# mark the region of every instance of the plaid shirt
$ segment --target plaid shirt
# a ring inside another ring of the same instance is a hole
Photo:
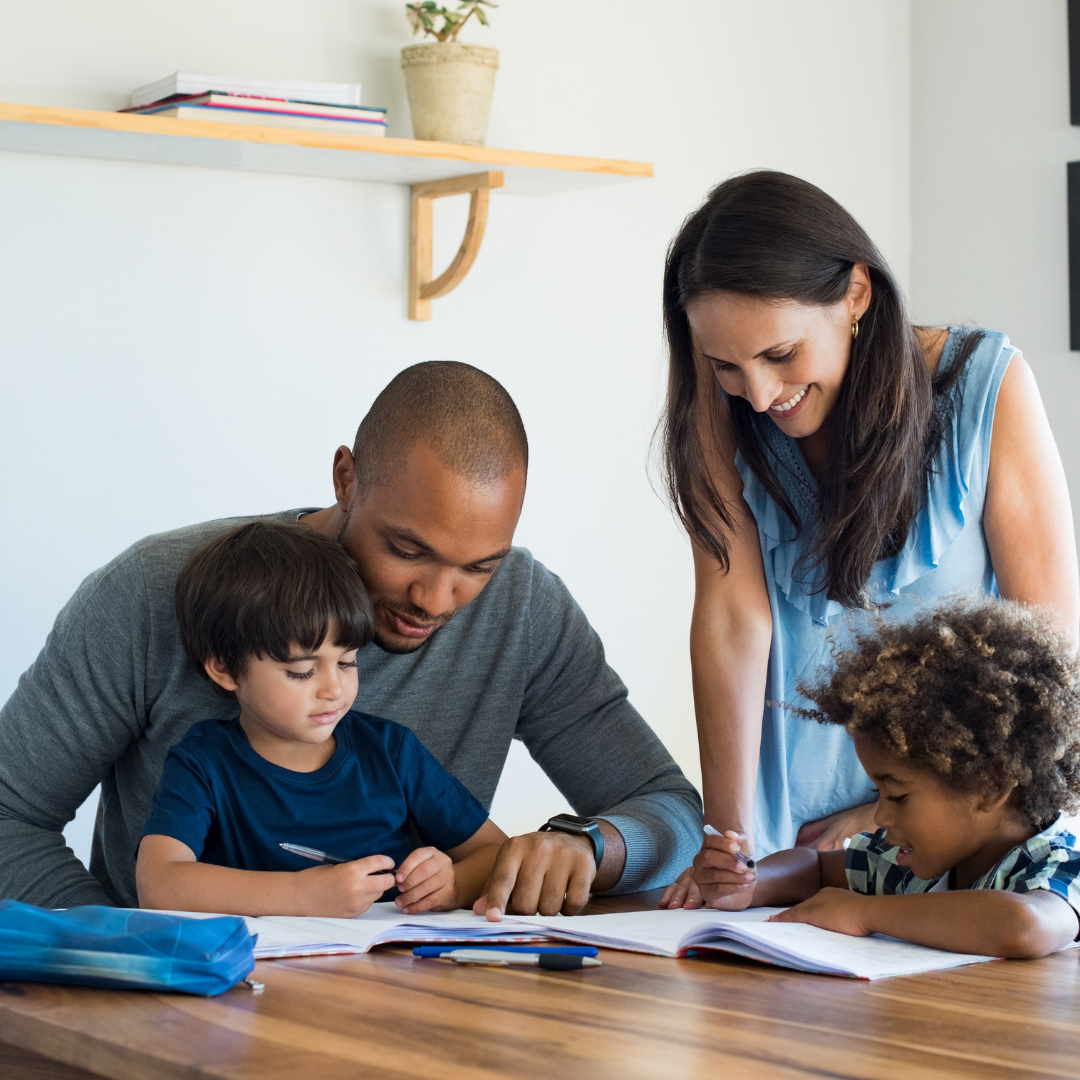
[[[1021,893],[1044,889],[1063,897],[1080,916],[1080,853],[1075,846],[1076,838],[1056,824],[1011,850],[993,867],[972,885],[971,889],[996,889]],[[867,895],[910,894],[928,892],[941,881],[941,877],[929,880],[917,878],[911,869],[898,865],[895,860],[898,848],[885,841],[886,829],[872,833],[863,832],[852,838],[846,852],[846,876],[850,890]]]

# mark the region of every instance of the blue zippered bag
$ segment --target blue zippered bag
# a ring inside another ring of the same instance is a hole
[[[0,979],[210,995],[221,994],[250,974],[255,966],[253,951],[255,940],[241,917],[187,918],[160,912],[92,906],[53,910],[8,900],[0,902]]]

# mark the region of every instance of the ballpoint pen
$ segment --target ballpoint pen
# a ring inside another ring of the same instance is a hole
[[[413,954],[421,958],[441,958],[447,954],[464,950],[490,952],[507,952],[533,954],[557,954],[596,957],[599,950],[593,946],[551,946],[494,944],[490,945],[475,944],[468,946],[458,945],[422,945],[414,947]]]
[[[279,843],[280,847],[292,853],[316,862],[328,864],[341,864],[351,861],[317,849],[289,843]],[[384,871],[378,871],[368,876],[376,876],[384,874],[395,874],[395,870],[392,868]]]
[[[735,852],[728,852],[731,854],[748,869],[755,869],[756,865],[756,861],[748,857],[743,851],[739,850]],[[707,823],[704,826],[704,832],[709,835],[720,837],[725,836],[723,834]]]
[[[497,966],[532,966],[550,970],[577,970],[582,968],[602,966],[602,961],[592,957],[559,953],[530,953],[481,949],[458,949],[443,955],[443,959],[448,959],[460,964],[467,964]]]

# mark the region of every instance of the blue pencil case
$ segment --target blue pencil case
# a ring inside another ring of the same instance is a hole
[[[0,902],[0,979],[59,983],[123,989],[142,989],[212,996],[223,993],[251,973],[255,966],[253,951],[255,940],[240,917],[189,918],[152,911],[89,906],[56,911],[9,900]]]

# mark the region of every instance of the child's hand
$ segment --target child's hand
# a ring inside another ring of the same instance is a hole
[[[392,859],[382,854],[341,864],[320,866],[297,872],[295,878],[302,891],[299,913],[329,917],[352,918],[363,913],[388,889],[394,887],[395,882]]]
[[[719,836],[706,834],[701,849],[693,861],[693,879],[708,907],[723,910],[741,910],[751,906],[756,878],[755,871],[744,866],[734,853],[744,849],[745,835],[730,830]]]
[[[864,923],[867,902],[873,898],[842,888],[825,887],[808,899],[786,910],[771,916],[768,921],[807,923],[824,929],[855,936],[866,936],[873,932]]]
[[[412,914],[433,910],[452,910],[460,906],[457,897],[454,866],[450,856],[432,847],[414,849],[406,858],[396,872],[397,886],[401,894],[395,901],[404,913]]]

